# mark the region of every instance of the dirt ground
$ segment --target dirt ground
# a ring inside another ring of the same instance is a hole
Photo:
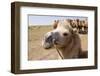
[[[55,48],[50,49],[46,50],[41,46],[41,42],[44,34],[47,33],[47,32],[52,30],[52,27],[50,26],[29,26],[28,31],[28,60],[51,60],[60,59],[60,57],[58,53]],[[81,35],[83,34],[80,35],[82,46],[82,50],[86,51],[88,48],[88,37],[87,39],[88,35],[87,34]]]

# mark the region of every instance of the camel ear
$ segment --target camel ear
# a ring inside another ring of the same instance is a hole
[[[78,33],[78,32],[77,28],[73,28],[72,30],[72,34]]]
[[[59,20],[54,20],[53,25],[53,29],[56,29],[58,24]]]

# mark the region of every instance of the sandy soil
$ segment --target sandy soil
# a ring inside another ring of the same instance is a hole
[[[28,31],[28,36],[29,34],[28,39],[28,60],[51,60],[60,59],[60,57],[58,53],[55,48],[50,49],[46,50],[41,46],[41,42],[44,34],[47,32],[52,30],[52,27],[50,26],[29,26]],[[87,34],[82,35],[82,33],[80,36],[82,44],[82,50],[87,51],[88,46],[87,42],[88,44],[88,39],[87,41],[88,37],[87,39]]]

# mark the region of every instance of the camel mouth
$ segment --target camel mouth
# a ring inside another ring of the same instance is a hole
[[[50,49],[52,47],[46,47],[43,49]]]

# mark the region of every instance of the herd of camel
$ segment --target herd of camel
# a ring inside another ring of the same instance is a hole
[[[66,19],[70,24],[72,27],[72,28],[76,29],[79,34],[87,34],[88,32],[88,23],[87,19],[82,20],[78,19]],[[54,21],[55,25],[60,21],[58,20],[56,20]],[[56,26],[53,27],[56,28]]]

